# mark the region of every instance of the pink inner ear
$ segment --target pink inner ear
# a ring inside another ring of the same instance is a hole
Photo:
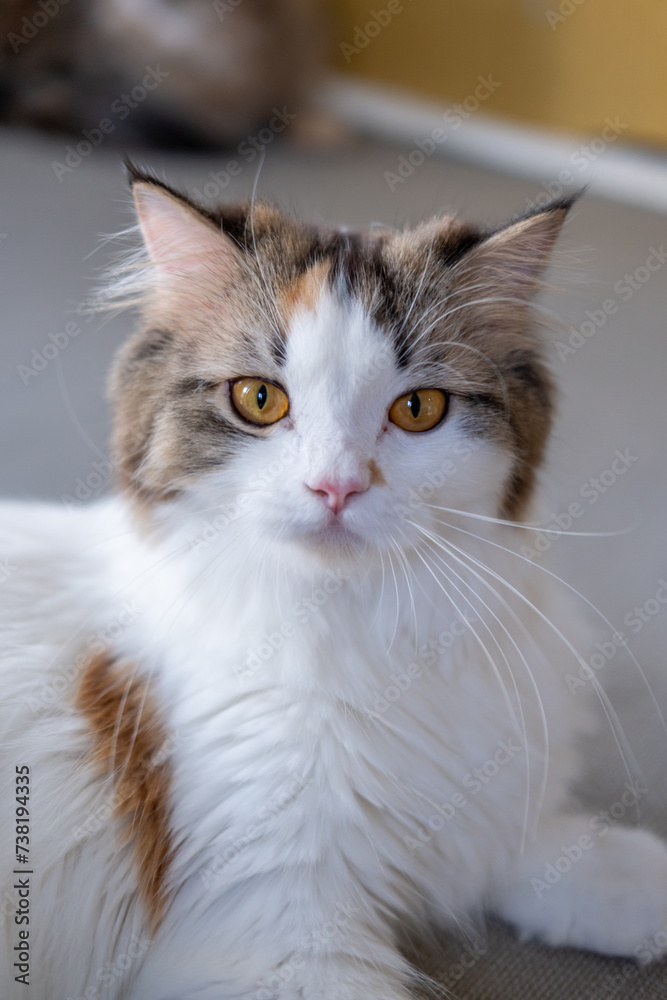
[[[227,237],[216,231],[213,224],[190,206],[157,187],[140,183],[135,185],[134,193],[140,227],[146,247],[154,264],[158,267],[158,271],[171,276],[178,275],[220,278],[232,272],[237,261],[237,252]]]

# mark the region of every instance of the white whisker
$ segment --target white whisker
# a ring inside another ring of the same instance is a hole
[[[423,502],[423,506],[432,509],[480,520],[485,522],[527,530],[538,531],[548,531],[553,534],[578,537],[614,537],[626,534],[635,530],[639,523],[639,518],[630,526],[612,531],[598,532],[575,532],[559,529],[553,529],[542,524],[513,521],[466,511],[430,504]]]
[[[508,693],[497,666],[488,648],[473,626],[469,622],[471,631],[478,642],[495,676],[503,695],[509,716],[516,731],[520,732],[522,728],[518,721]],[[416,548],[415,552],[446,597],[451,603],[460,618],[467,620],[452,596],[443,586],[441,582],[418,548]],[[487,624],[480,618],[505,660],[509,670],[509,664],[498,641]],[[464,599],[466,603],[470,603],[455,584],[449,580],[450,583]]]
[[[450,541],[450,546],[506,587],[531,609],[563,643],[571,654],[582,667],[587,668],[586,662],[567,637],[537,606],[501,575]],[[628,777],[632,780],[633,775],[627,758],[631,759],[636,774],[642,773],[625,735],[623,728],[610,700],[597,678],[592,677],[593,685],[611,728],[619,753]]]
[[[536,822],[540,815],[546,793],[549,759],[549,737],[547,720],[542,698],[536,681],[525,656],[517,641],[502,621],[474,590],[453,568],[447,567],[471,589],[497,622],[516,650],[526,670],[537,700],[544,739],[545,762],[536,811]],[[483,577],[452,551],[447,543],[420,526],[414,525],[432,539],[434,543],[472,573],[493,595],[499,601],[534,647],[543,660],[546,660],[535,639],[528,631],[525,625],[501,594]],[[522,839],[522,850],[524,849],[528,828],[530,784],[530,758],[525,717],[514,676],[508,662],[508,669],[512,678],[519,707],[527,756],[527,792]]]
[[[611,630],[613,634],[618,634],[619,630],[614,625],[594,603],[575,587],[546,567],[511,549],[475,533],[454,524],[440,521],[448,527],[482,541],[519,559],[539,570],[555,580],[584,602]],[[644,684],[664,730],[667,734],[667,723],[656,697],[643,669],[624,639],[622,644]],[[587,664],[583,664],[589,674],[590,670]],[[513,522],[501,522],[513,526]],[[592,677],[593,681],[599,683],[596,678]],[[447,510],[447,508],[435,508],[442,510]]]

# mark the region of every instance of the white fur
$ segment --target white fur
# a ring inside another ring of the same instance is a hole
[[[0,875],[5,951],[0,968],[0,997],[42,1000],[113,997],[134,1000],[225,1000],[279,996],[283,1000],[397,1000],[408,996],[409,969],[395,947],[396,931],[407,919],[437,920],[473,933],[476,915],[489,906],[543,940],[629,955],[667,922],[667,848],[646,832],[615,830],[538,900],[530,881],[586,828],[587,818],[566,815],[568,786],[577,771],[576,738],[591,725],[580,696],[571,695],[563,674],[576,672],[590,640],[557,585],[518,555],[520,529],[434,510],[432,504],[494,517],[510,458],[499,447],[465,436],[460,403],[434,431],[410,435],[385,420],[391,402],[415,384],[386,360],[381,336],[360,309],[325,297],[314,314],[297,315],[290,332],[284,382],[291,399],[290,417],[160,515],[158,536],[143,537],[120,497],[71,513],[44,505],[3,507],[0,550],[11,570],[0,587],[3,697],[0,712],[3,746]],[[119,848],[106,785],[81,763],[89,737],[69,698],[80,671],[74,659],[105,642],[152,677],[170,735],[166,748],[173,770],[173,831],[178,850],[170,873],[171,903],[155,939],[149,943],[129,848]],[[14,765],[32,767],[31,987],[15,985],[10,956],[17,937],[12,904]],[[323,501],[304,486],[313,476],[364,476],[372,458],[387,480],[354,497],[340,516],[349,545],[341,548]],[[411,521],[454,546],[439,562]]]

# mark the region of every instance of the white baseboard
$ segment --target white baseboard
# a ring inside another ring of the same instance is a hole
[[[359,78],[335,74],[330,77],[318,97],[318,104],[354,129],[379,138],[400,143],[410,150],[438,129],[446,133],[446,139],[435,143],[434,155],[457,158],[480,166],[537,181],[536,198],[550,187],[554,193],[560,184],[559,175],[573,177],[566,189],[587,187],[593,195],[667,214],[667,154],[654,153],[624,145],[621,131],[619,141],[605,142],[602,136],[592,136],[586,140],[557,134],[496,119],[477,111],[455,128],[442,119],[449,107],[384,85],[372,84]]]

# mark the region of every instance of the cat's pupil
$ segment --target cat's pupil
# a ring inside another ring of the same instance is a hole
[[[420,411],[421,405],[418,393],[414,391],[408,402],[408,406],[415,420],[418,416]]]
[[[262,410],[267,400],[268,394],[267,390],[266,385],[262,384],[259,389],[257,395],[257,404],[259,409]]]

